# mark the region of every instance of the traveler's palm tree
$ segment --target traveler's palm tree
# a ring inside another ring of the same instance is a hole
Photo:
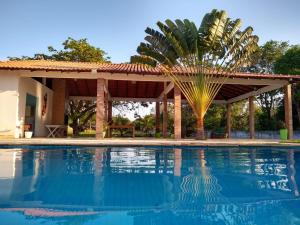
[[[145,38],[146,42],[140,44],[137,50],[139,54],[131,57],[131,63],[141,63],[160,68],[174,83],[181,91],[191,106],[197,118],[197,139],[205,139],[203,121],[206,112],[229,75],[237,72],[241,66],[245,66],[249,63],[251,55],[257,48],[258,37],[251,34],[253,30],[250,26],[243,31],[240,30],[241,24],[241,19],[231,20],[224,11],[213,10],[212,12],[205,15],[201,24],[198,30],[194,23],[188,20],[175,20],[175,22],[166,19],[165,23],[157,22],[160,32],[150,28],[146,29],[147,36]]]

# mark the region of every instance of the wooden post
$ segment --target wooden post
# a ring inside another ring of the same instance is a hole
[[[176,86],[174,86],[174,138],[177,139],[181,139],[181,93],[180,89]]]
[[[284,87],[284,98],[285,116],[285,124],[288,131],[288,140],[293,139],[293,125],[292,108],[292,95],[291,84],[289,84]]]
[[[254,139],[255,137],[255,127],[254,112],[255,114],[254,105],[254,96],[250,96],[249,99],[249,135],[250,139]]]
[[[163,99],[163,137],[166,138],[167,138],[168,134],[167,129],[168,118],[167,103],[167,96],[168,95],[164,94]],[[165,82],[164,84],[164,89],[165,89],[167,85],[166,84]]]
[[[111,129],[109,127],[112,123],[112,101],[108,101],[108,110],[107,114],[108,113],[107,117],[108,127],[107,133],[108,135],[106,136],[110,138],[111,136]]]
[[[156,103],[156,116],[155,114],[156,121],[155,119],[156,123],[156,133],[159,133],[160,131],[160,103],[158,100]]]
[[[105,121],[109,122],[108,121],[108,93],[104,93],[105,95]]]
[[[52,124],[59,125],[64,125],[65,109],[66,94],[67,96],[66,89],[66,79],[53,79],[52,85],[53,93],[53,97],[52,116]]]
[[[109,124],[112,120],[112,101],[108,101],[108,122]]]
[[[227,106],[226,117],[227,122],[226,123],[226,132],[228,136],[227,137],[227,138],[231,138],[231,110],[232,106],[229,102],[226,106]]]
[[[105,102],[104,95],[104,90],[105,80],[103,79],[97,79],[97,90],[96,109],[96,139],[102,139],[103,137],[105,115],[104,108],[104,100]]]

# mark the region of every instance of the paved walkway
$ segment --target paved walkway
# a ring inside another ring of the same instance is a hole
[[[202,141],[193,139],[183,139],[179,140],[169,139],[142,138],[108,138],[101,140],[97,140],[93,138],[34,138],[30,139],[0,139],[0,145],[73,145],[100,146],[114,145],[119,146],[173,146],[267,146],[300,146],[299,144],[281,143],[277,140],[265,140],[261,139],[257,140],[243,139],[210,139]]]

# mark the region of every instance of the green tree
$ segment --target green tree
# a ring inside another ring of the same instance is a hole
[[[116,115],[118,116],[115,116],[112,118],[113,122],[113,124],[118,125],[127,125],[131,123],[131,121],[127,118],[120,115]],[[123,129],[119,129],[120,135],[121,137],[125,136],[123,135],[129,131]]]
[[[182,104],[182,133],[183,137],[189,137],[195,134],[196,130],[196,118],[194,114],[192,109],[189,104]]]
[[[224,105],[213,104],[209,109],[205,117],[205,127],[210,130],[217,131],[223,130],[225,128],[226,114],[226,109]]]
[[[48,50],[49,54],[41,53],[36,54],[32,57],[28,56],[16,57],[7,57],[11,60],[38,60],[42,59],[47,60],[68,61],[79,62],[109,62],[110,57],[107,57],[107,53],[101,49],[93,46],[89,43],[86,38],[82,39],[76,40],[70,37],[62,43],[63,47],[63,50],[58,50],[51,46],[48,46]]]
[[[270,40],[263,45],[256,51],[252,66],[248,69],[252,72],[261,73],[267,73],[274,74],[274,65],[277,60],[286,52],[289,46],[288,42],[282,42],[278,41]],[[281,90],[274,90],[269,92],[258,95],[256,98],[258,104],[261,108],[261,111],[257,114],[259,123],[257,129],[276,129],[276,120],[275,116],[278,105],[282,99],[282,95],[280,95]]]
[[[250,68],[252,72],[265,73],[274,73],[274,68],[276,60],[277,60],[288,50],[289,46],[288,42],[283,41],[279,41],[271,40],[269,41],[268,41],[263,45],[258,48],[254,55],[253,60],[253,64]]]
[[[226,116],[226,110],[224,105],[212,104],[210,108],[208,110],[205,116],[205,123],[204,125],[207,130],[217,131],[224,130],[225,126]],[[183,106],[182,104],[182,133],[184,137],[190,137],[195,135],[196,131],[196,118],[191,108],[188,104],[184,104]]]
[[[286,74],[295,75],[299,75],[300,73],[300,45],[295,45],[288,49],[285,54],[280,57],[276,62],[275,65],[275,69],[276,73]],[[298,83],[293,85],[293,103],[296,107],[296,109],[298,117],[298,121],[300,124],[300,84]]]
[[[69,117],[69,126],[72,127],[74,136],[78,136],[80,132],[84,131],[87,127],[89,121],[94,117],[95,113],[95,102],[91,101],[74,100],[70,100],[72,101],[69,101],[69,106],[67,110],[67,113]]]
[[[141,43],[137,49],[139,55],[131,57],[131,62],[136,63],[143,63],[152,66],[158,66],[171,79],[184,95],[192,108],[197,120],[197,139],[204,139],[204,117],[213,100],[230,74],[234,74],[243,66],[248,64],[253,53],[257,47],[258,37],[252,34],[254,28],[248,27],[243,31],[240,30],[241,26],[241,19],[231,20],[225,11],[212,10],[212,12],[206,14],[203,18],[201,25],[197,28],[195,24],[188,20],[166,20],[165,23],[157,22],[160,32],[149,28],[146,29],[145,43]],[[218,82],[214,82],[217,73],[219,77]]]
[[[155,124],[155,119],[154,115],[151,114],[149,115],[144,116],[142,120],[141,121],[141,127],[143,131],[146,135],[147,136],[149,136],[151,134],[152,130],[154,134]]]
[[[145,108],[149,107],[149,102],[143,102],[125,101],[114,101],[113,100],[112,105],[116,111],[120,114],[124,116],[129,112],[131,112],[135,111],[135,117],[137,118],[140,116],[137,114],[137,110],[142,110]]]
[[[275,69],[276,73],[279,73],[293,75],[299,75],[300,73],[300,45],[293,45],[295,46],[291,46],[285,53],[285,54],[278,58],[278,59],[275,64]]]
[[[248,122],[249,112],[247,100],[242,100],[244,101],[237,102],[232,104],[232,108],[231,121],[232,122],[231,126],[232,130],[236,130],[238,131],[243,130],[241,131],[246,131],[249,129]]]
[[[107,57],[107,53],[105,52],[101,49],[93,46],[89,43],[88,43],[87,39],[82,39],[76,40],[72,38],[69,37],[67,40],[62,43],[63,47],[63,49],[62,50],[58,50],[51,46],[48,47],[48,51],[50,52],[49,58],[54,60],[61,61],[86,62],[109,62],[110,57]]]

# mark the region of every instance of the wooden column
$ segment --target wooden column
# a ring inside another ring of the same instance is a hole
[[[53,95],[52,117],[52,124],[57,125],[62,125],[64,124],[65,108],[66,94],[67,96],[66,89],[66,80],[64,79],[53,79],[52,83]]]
[[[293,139],[293,125],[292,108],[292,88],[291,84],[289,84],[284,87],[284,99],[285,117],[285,122],[286,128],[288,131],[288,140]]]
[[[227,120],[226,125],[226,132],[228,136],[228,138],[231,138],[231,110],[232,106],[229,102],[226,106],[227,109],[226,114],[226,122]]]
[[[107,114],[108,112],[107,118],[108,126],[112,125],[112,101],[108,101],[108,110]],[[108,138],[111,138],[111,129],[108,129],[107,132],[108,132],[107,135]]]
[[[104,94],[104,90],[105,80],[103,79],[97,79],[97,90],[96,109],[96,138],[98,139],[102,139],[103,137],[105,114],[105,109],[104,105],[105,103]]]
[[[167,103],[167,97],[166,93],[163,97],[163,137],[166,138],[167,138],[168,134],[167,129],[168,118]],[[166,82],[164,85],[164,90],[166,87]]]
[[[105,121],[109,122],[108,121],[108,93],[104,93],[105,99]]]
[[[112,120],[112,101],[108,101],[108,122],[109,124]]]
[[[156,124],[156,133],[159,133],[160,131],[160,103],[158,100],[156,103],[156,114],[155,116],[156,120],[155,118]]]
[[[176,86],[174,86],[174,138],[177,139],[181,139],[181,93],[180,89]]]
[[[254,139],[255,137],[255,124],[254,115],[255,111],[254,106],[254,98],[255,97],[251,96],[249,98],[249,135],[250,139]]]

